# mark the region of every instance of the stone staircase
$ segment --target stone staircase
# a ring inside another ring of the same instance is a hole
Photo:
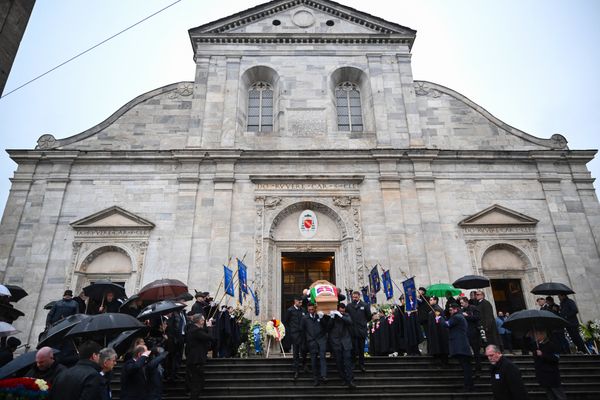
[[[206,369],[206,388],[201,399],[284,399],[305,398],[309,396],[320,396],[324,398],[401,399],[434,399],[438,400],[455,399],[491,399],[489,365],[485,360],[481,377],[475,380],[475,392],[462,393],[462,372],[458,364],[452,360],[448,366],[441,366],[432,357],[369,357],[366,363],[367,373],[355,372],[356,389],[350,389],[342,385],[333,360],[328,360],[328,382],[314,387],[311,373],[301,374],[299,379],[294,381],[290,358],[209,359]],[[561,357],[560,367],[563,387],[569,398],[600,400],[600,356],[567,355]],[[545,394],[536,383],[532,358],[528,356],[508,356],[520,367],[531,399],[546,399]],[[163,400],[183,400],[189,398],[184,385],[184,368],[173,385],[165,385]],[[119,399],[120,381],[120,365],[115,372],[113,380],[113,398]]]

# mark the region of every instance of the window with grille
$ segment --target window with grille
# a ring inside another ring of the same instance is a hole
[[[356,84],[349,82],[343,82],[337,86],[335,92],[337,112],[338,130],[343,131],[362,132],[363,128],[360,92]]]
[[[248,91],[248,106],[247,127],[247,131],[258,132],[271,132],[273,129],[273,90],[270,84],[263,82],[257,82],[250,87]]]

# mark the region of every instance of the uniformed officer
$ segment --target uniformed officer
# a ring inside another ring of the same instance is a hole
[[[304,339],[304,333],[302,329],[302,321],[306,313],[302,307],[302,297],[297,295],[294,299],[294,304],[287,309],[284,325],[287,333],[292,343],[293,359],[294,379],[297,379],[300,371],[300,356],[302,351]]]
[[[353,346],[352,353],[352,360],[354,365],[358,357],[358,367],[362,372],[366,372],[364,356],[364,349],[365,343],[368,333],[367,323],[371,320],[372,316],[370,306],[361,300],[360,301],[361,293],[355,290],[352,294],[352,302],[347,306],[346,311],[352,320],[353,325],[352,330],[352,342]]]

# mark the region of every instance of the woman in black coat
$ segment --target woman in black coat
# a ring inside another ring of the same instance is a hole
[[[438,299],[436,296],[432,296],[429,301],[432,311],[429,312],[428,317],[428,323],[427,330],[428,334],[427,341],[428,355],[433,356],[439,359],[442,365],[447,365],[448,361],[449,348],[448,347],[448,328],[445,323],[446,321],[442,315],[444,310],[438,305]]]
[[[213,337],[209,334],[205,324],[205,320],[203,314],[196,314],[191,317],[191,323],[186,326],[186,333],[185,337],[186,343],[185,353],[186,357],[186,365],[187,381],[190,391],[190,400],[196,400],[199,398],[200,393],[204,388],[204,369],[207,358],[207,353],[213,341]]]

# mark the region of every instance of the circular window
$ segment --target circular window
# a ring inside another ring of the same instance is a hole
[[[275,26],[277,26],[281,25],[281,21],[276,19],[274,20],[273,20],[272,24]]]
[[[333,26],[335,24],[333,20],[327,20],[326,23],[327,26]]]

